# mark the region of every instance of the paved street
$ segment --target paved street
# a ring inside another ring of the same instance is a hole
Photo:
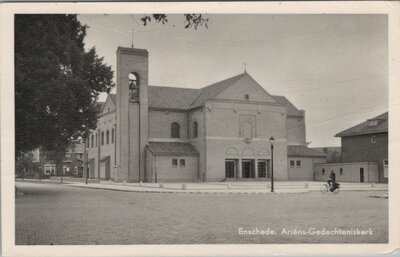
[[[82,188],[60,185],[20,182],[16,182],[18,190],[25,194],[16,196],[16,244],[56,245],[61,244],[154,244],[273,243],[380,243],[388,241],[388,199],[371,197],[385,195],[388,191],[343,191],[336,195],[323,195],[319,192],[291,194],[196,194],[156,193],[141,193]],[[290,235],[289,230],[294,234],[295,229],[303,231],[323,231],[335,229],[339,230],[352,229],[371,230],[374,234],[361,236],[341,235],[320,236],[312,235]],[[249,230],[256,231],[257,235],[243,235]],[[264,235],[273,230],[275,235]],[[281,232],[286,228],[286,233]]]

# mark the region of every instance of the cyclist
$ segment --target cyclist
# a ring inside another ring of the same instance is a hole
[[[336,184],[336,175],[333,170],[332,170],[329,177],[330,178],[327,182],[329,185],[330,190],[333,192],[335,190]]]

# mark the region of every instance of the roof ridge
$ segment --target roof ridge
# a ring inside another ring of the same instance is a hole
[[[351,127],[340,132],[336,134],[335,133],[335,137],[341,137],[345,136],[358,135],[376,133],[383,133],[388,131],[388,127],[382,126],[383,124],[384,126],[384,122],[388,121],[388,117],[378,118],[379,117],[383,116],[388,115],[388,112],[385,112],[381,114],[369,119],[364,120],[364,121],[352,126]],[[362,126],[365,126],[370,120],[374,120],[375,119],[379,119],[383,120],[382,123],[368,130]],[[354,130],[359,127],[359,131],[354,131]]]
[[[210,88],[214,86],[218,86],[216,85],[221,84],[224,82],[228,82],[226,81],[232,80],[232,82],[227,87],[231,86],[234,83],[238,80],[244,75],[248,73],[245,72],[240,74],[239,74],[223,80],[217,82],[199,89],[201,91],[197,97],[194,100],[191,105],[192,106],[203,94],[206,90],[206,89]],[[218,92],[217,94],[221,93],[222,92]]]
[[[212,86],[214,86],[220,83],[225,82],[227,81],[235,78],[237,80],[242,76],[248,73],[242,73],[228,78],[226,79],[224,79],[209,85],[201,88],[199,89],[204,89],[208,88]]]

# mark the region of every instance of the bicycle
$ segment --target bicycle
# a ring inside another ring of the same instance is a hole
[[[330,192],[331,193],[335,194],[339,193],[340,189],[340,184],[338,183],[334,183],[336,184],[332,187],[330,187],[328,183],[326,183],[321,186],[320,190],[322,194],[326,194]]]

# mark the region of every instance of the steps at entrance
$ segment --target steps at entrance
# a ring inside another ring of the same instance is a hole
[[[226,178],[220,181],[221,182],[243,182],[260,181],[270,181],[270,178]]]

